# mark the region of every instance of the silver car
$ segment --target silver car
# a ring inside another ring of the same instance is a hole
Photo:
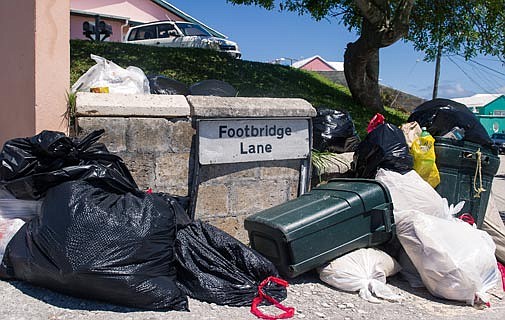
[[[232,41],[212,36],[211,34],[199,25],[194,23],[171,21],[159,21],[135,26],[130,28],[126,35],[124,42],[156,46],[175,47],[187,47],[211,49],[216,51],[225,52],[238,59],[241,55],[238,44]]]

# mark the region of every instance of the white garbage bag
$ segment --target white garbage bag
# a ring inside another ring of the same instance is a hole
[[[402,175],[402,174],[389,170],[379,169],[376,175],[376,179],[386,185],[391,195],[393,204],[395,219],[396,221],[398,215],[405,211],[410,212],[414,210],[420,213],[428,214],[439,217],[453,218],[447,214],[454,214],[454,210],[449,213],[448,210],[447,201],[438,194],[425,180],[420,177],[418,173],[412,170]]]
[[[384,252],[373,248],[361,249],[349,253],[334,260],[327,265],[318,269],[320,279],[324,282],[338,289],[351,292],[359,291],[359,296],[370,302],[377,303],[381,302],[376,297],[392,301],[400,301],[402,297],[394,293],[386,284],[386,277],[393,275],[399,271],[401,267],[394,259]]]
[[[474,228],[467,223],[457,219],[445,219],[413,211],[409,212],[403,212],[396,221],[397,235],[403,247],[419,273],[426,288],[435,296],[452,300],[463,301],[470,305],[489,302],[489,296],[486,292],[497,284],[499,280],[499,273],[495,256],[495,245],[489,235],[485,232]]]
[[[150,94],[149,82],[145,74],[140,68],[131,66],[125,69],[106,59],[92,54],[91,57],[97,64],[93,66],[84,74],[78,79],[71,89],[74,93],[78,91],[89,92],[91,88],[99,87],[100,88],[107,87],[109,93],[145,94]]]

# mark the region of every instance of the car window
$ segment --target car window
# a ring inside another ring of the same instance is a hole
[[[131,33],[128,40],[144,40],[156,38],[157,33],[156,32],[156,26],[144,26],[146,27],[141,27],[137,28],[137,30],[133,36],[133,30],[132,33]]]
[[[167,24],[169,23],[165,24],[161,24],[157,26],[158,30],[158,38],[166,38],[172,35],[172,36],[176,34],[177,34],[175,27],[173,24]]]
[[[130,41],[135,40],[136,34],[138,30],[139,29],[132,29],[128,37],[128,41]]]
[[[178,28],[179,28],[184,35],[189,36],[211,36],[207,31],[200,26],[195,24],[187,23],[177,23]]]

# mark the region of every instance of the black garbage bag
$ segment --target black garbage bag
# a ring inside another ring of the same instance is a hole
[[[455,127],[461,128],[465,130],[464,140],[480,144],[480,145],[490,147],[492,142],[486,130],[475,115],[463,104],[447,99],[442,99],[438,98],[425,102],[417,107],[411,114],[408,120],[410,122],[417,121],[421,127],[426,127],[432,136],[443,136]]]
[[[120,194],[84,181],[64,182],[49,190],[44,198],[40,215],[24,225],[8,244],[0,269],[0,276],[9,279],[24,280],[33,284],[78,297],[100,300],[124,306],[156,310],[187,310],[187,299],[177,286],[174,249],[176,229],[174,208],[160,198],[142,192]]]
[[[175,248],[177,263],[177,276],[178,282],[185,293],[191,297],[199,300],[221,305],[240,306],[246,306],[251,305],[253,298],[258,294],[258,285],[269,276],[277,276],[278,272],[272,263],[225,232],[204,222],[196,221],[178,231]],[[265,292],[279,301],[286,298],[286,289],[272,283],[265,288]]]
[[[360,140],[351,117],[349,113],[342,111],[326,108],[318,108],[316,117],[313,118],[313,148],[319,151],[328,151],[337,153],[354,152],[359,144]]]
[[[137,190],[137,186],[126,166],[121,158],[110,153],[105,146],[97,141],[103,134],[105,130],[96,130],[82,139],[66,137],[64,133],[52,131],[43,131],[38,135],[28,138],[18,138],[6,141],[0,154],[0,183],[15,196],[20,199],[40,199],[48,189],[65,181],[82,180],[95,180],[107,185],[117,191],[122,193]]]
[[[355,171],[357,177],[374,179],[379,168],[395,171],[403,174],[413,169],[413,159],[409,152],[409,148],[403,133],[399,128],[389,123],[385,123],[378,126],[366,136],[366,137],[359,145],[354,155],[353,164]]]
[[[198,95],[228,97],[233,97],[237,96],[237,90],[233,86],[226,82],[218,80],[211,79],[209,80],[204,80],[193,85],[189,87],[189,95]]]
[[[160,75],[154,76],[148,76],[149,83],[150,87],[150,93],[153,94],[176,95],[186,95],[189,93],[189,89],[187,85],[179,81]]]

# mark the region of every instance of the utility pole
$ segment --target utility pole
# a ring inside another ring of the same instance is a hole
[[[442,54],[442,46],[440,40],[439,42],[436,59],[435,73],[435,77],[434,82],[432,99],[438,98],[437,97],[438,93],[438,89],[440,73],[440,65]]]

